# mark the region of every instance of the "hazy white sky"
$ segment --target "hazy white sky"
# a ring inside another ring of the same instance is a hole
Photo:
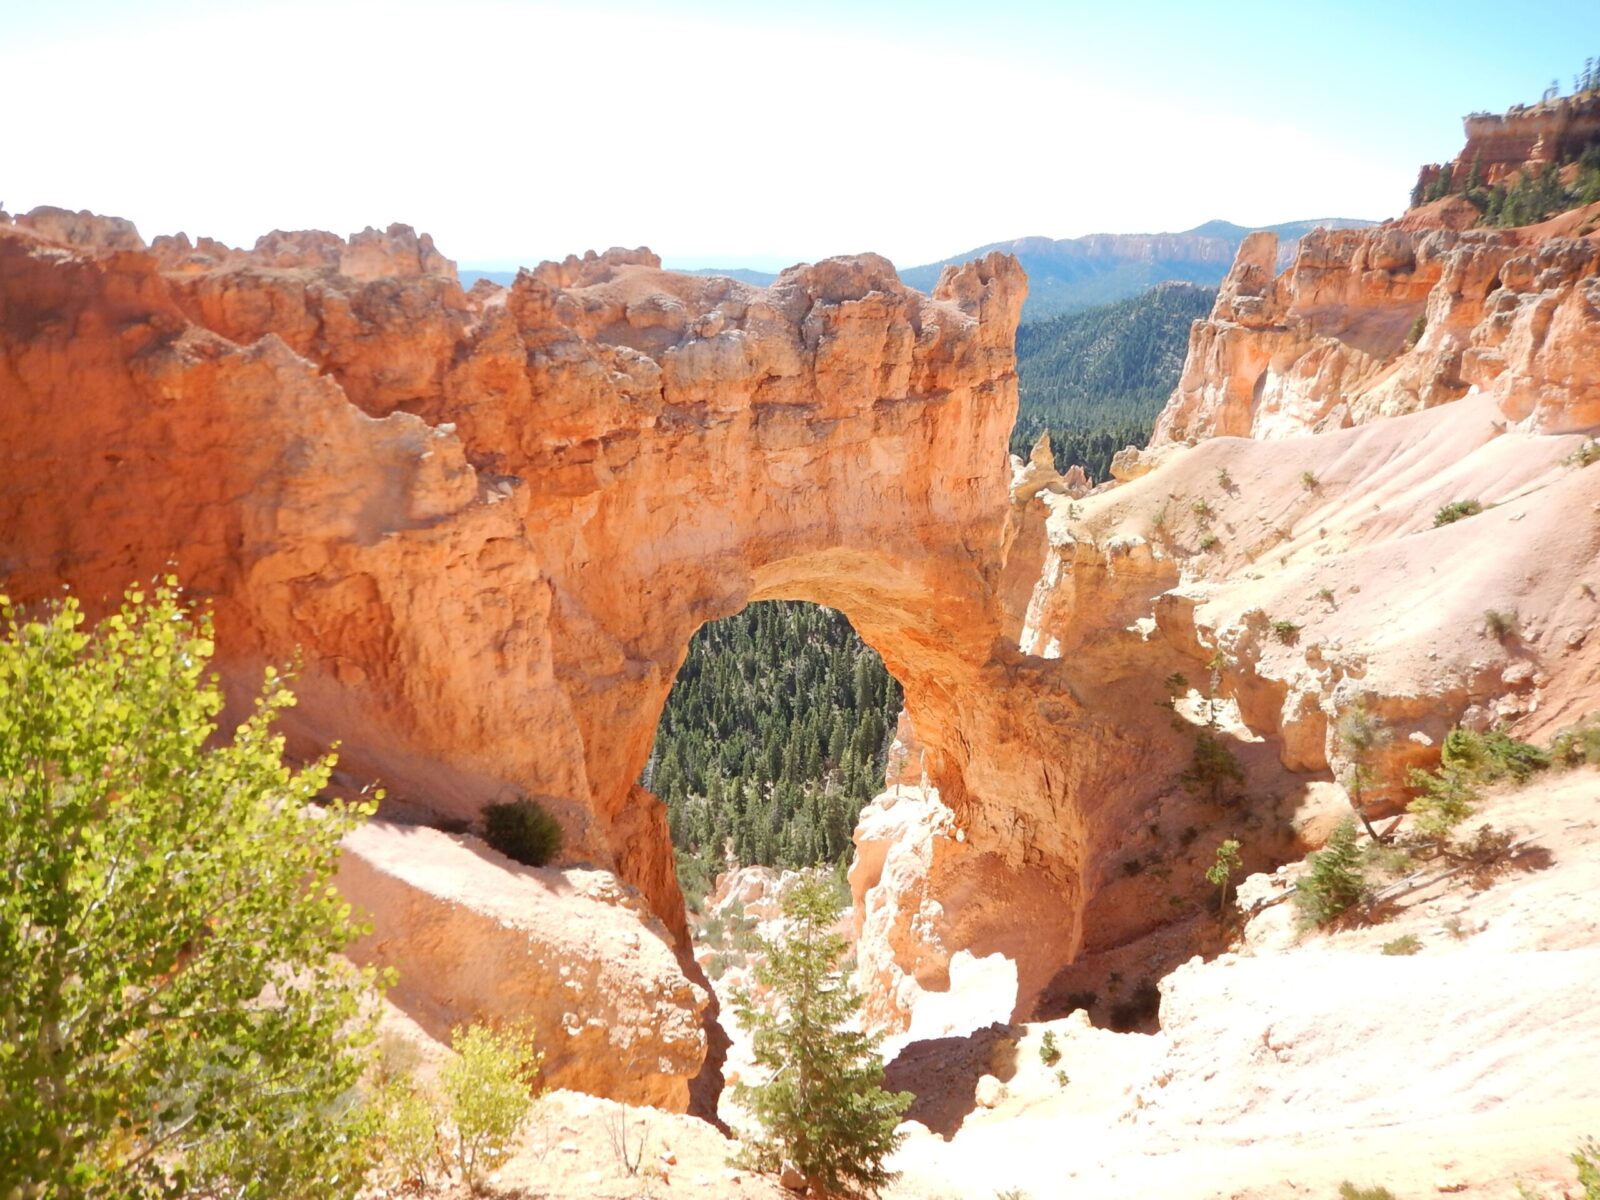
[[[527,262],[615,244],[646,244],[679,265],[771,265],[871,249],[911,266],[1005,237],[1183,229],[1217,216],[1248,225],[1316,216],[1385,217],[1401,209],[1418,165],[1456,152],[1463,112],[1535,99],[1553,75],[1567,82],[1600,41],[1593,3],[1455,3],[1446,25],[1400,4],[1147,4],[819,0],[805,4],[686,0],[541,4],[496,0],[228,4],[181,0],[0,0],[0,93],[9,115],[0,165],[0,200],[13,212],[48,203],[131,217],[146,237],[179,229],[245,245],[270,228],[356,229],[400,220],[432,233],[444,253],[467,264]]]

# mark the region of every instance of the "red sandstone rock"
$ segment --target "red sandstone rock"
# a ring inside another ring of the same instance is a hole
[[[1467,143],[1452,163],[1425,165],[1419,173],[1417,188],[1427,190],[1448,170],[1450,191],[1463,193],[1473,181],[1482,186],[1506,185],[1525,171],[1535,174],[1551,165],[1576,158],[1588,145],[1600,141],[1600,92],[1590,91],[1582,94],[1553,98],[1534,105],[1517,105],[1502,115],[1485,112],[1472,113],[1462,120]]]
[[[215,606],[223,675],[238,696],[266,663],[301,657],[291,745],[305,754],[341,742],[341,787],[381,779],[393,813],[472,818],[485,802],[521,792],[541,799],[567,828],[567,861],[596,863],[640,890],[677,940],[684,969],[693,971],[661,808],[634,783],[692,631],[756,598],[805,597],[843,609],[905,684],[931,778],[957,809],[977,813],[985,796],[1006,796],[988,822],[1034,802],[1009,784],[1019,760],[1006,703],[971,703],[1008,685],[997,590],[1011,533],[1004,446],[1016,405],[1011,341],[1025,286],[1014,261],[999,255],[948,273],[932,299],[903,288],[883,258],[838,259],[786,271],[770,289],[660,271],[649,252],[612,251],[524,272],[509,291],[470,297],[434,270],[429,248],[391,230],[395,274],[351,279],[347,260],[377,272],[362,238],[343,248],[325,235],[272,235],[252,254],[170,238],[159,253],[73,250],[11,226],[0,230],[0,395],[11,436],[0,498],[8,593],[29,600],[71,584],[93,609],[109,603],[129,581],[172,568]],[[988,889],[1024,886],[1064,906],[1038,970],[1077,938],[1071,860],[1049,849],[1030,861],[1013,849],[972,856]],[[968,934],[1024,949],[1014,921],[988,909]]]

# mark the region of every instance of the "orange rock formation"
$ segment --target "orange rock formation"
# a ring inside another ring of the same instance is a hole
[[[427,240],[402,227],[343,241],[323,234],[269,234],[251,254],[172,237],[150,252],[129,244],[126,223],[43,212],[0,228],[0,385],[10,429],[10,467],[0,487],[8,591],[39,598],[68,583],[92,605],[169,565],[216,607],[222,670],[241,689],[267,664],[301,656],[294,744],[307,752],[340,741],[342,786],[382,780],[392,816],[472,818],[484,803],[518,791],[541,798],[567,826],[569,859],[605,866],[642,892],[689,961],[662,807],[635,785],[671,682],[697,626],[767,596],[812,599],[844,610],[904,683],[933,775],[957,805],[994,792],[1033,751],[1010,744],[1005,705],[973,706],[1008,678],[994,594],[1010,532],[1003,444],[1016,407],[1011,343],[1025,284],[1013,260],[998,255],[947,274],[931,299],[903,288],[883,258],[838,259],[786,272],[771,289],[661,272],[649,251],[613,251],[526,271],[511,289],[463,293]],[[997,888],[1023,877],[1040,915],[1070,901],[1053,939],[1063,955],[1077,934],[1063,862],[1027,861],[1019,847],[990,853],[978,876]],[[1023,936],[1008,916],[983,918],[1020,956]]]
[[[1539,227],[1506,231],[1431,229],[1390,225],[1367,230],[1315,231],[1301,240],[1294,263],[1281,275],[1274,274],[1275,239],[1269,232],[1250,235],[1223,285],[1210,320],[1196,323],[1179,387],[1156,424],[1154,444],[1221,435],[1270,438],[1338,428],[1452,402],[1473,391],[1492,395],[1504,408],[1508,421],[1530,430],[1555,433],[1588,428],[1600,423],[1600,237],[1550,237]]]
[[[1600,141],[1600,92],[1591,90],[1577,95],[1553,98],[1534,105],[1516,105],[1504,114],[1476,112],[1462,119],[1467,143],[1451,163],[1425,165],[1419,172],[1417,194],[1431,187],[1445,172],[1449,172],[1449,191],[1458,193],[1465,191],[1475,176],[1483,187],[1506,183],[1526,169],[1535,175],[1549,165],[1576,158],[1587,146]]]

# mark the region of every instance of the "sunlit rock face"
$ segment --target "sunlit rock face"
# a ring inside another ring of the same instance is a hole
[[[694,629],[760,598],[802,598],[842,609],[905,685],[922,748],[918,763],[970,827],[963,855],[990,890],[1018,884],[1057,909],[1040,961],[1067,953],[1076,937],[1076,827],[1014,836],[1046,785],[1070,805],[1070,785],[1038,775],[1036,735],[1004,698],[1016,682],[997,593],[1016,528],[1004,449],[1017,404],[1012,343],[1026,284],[1013,259],[998,255],[947,272],[931,298],[903,288],[888,261],[869,255],[791,269],[768,289],[662,271],[649,251],[613,251],[523,272],[511,288],[463,292],[430,241],[401,226],[344,240],[323,233],[270,234],[250,253],[179,235],[147,249],[127,223],[50,211],[0,225],[0,393],[10,434],[0,505],[8,592],[36,600],[67,584],[101,610],[131,581],[172,569],[216,610],[221,670],[238,699],[265,664],[297,660],[300,702],[289,727],[297,754],[340,743],[340,788],[382,781],[391,816],[471,820],[486,802],[524,793],[543,801],[567,829],[566,862],[596,864],[640,891],[692,972],[662,807],[635,784],[671,683]],[[1027,939],[993,913],[995,946],[1021,958]]]
[[[1315,231],[1301,240],[1291,266],[1277,275],[1275,234],[1257,232],[1246,239],[1208,320],[1196,323],[1181,380],[1155,428],[1155,444],[1214,436],[1277,438],[1333,429],[1428,408],[1482,392],[1495,398],[1511,423],[1532,431],[1562,433],[1600,425],[1600,240],[1562,235],[1583,229],[1582,213],[1565,214],[1542,227],[1501,230],[1450,229],[1450,213],[1440,208],[1415,212],[1402,223],[1361,230]]]
[[[1387,823],[1415,794],[1409,771],[1435,766],[1451,726],[1500,727],[1536,740],[1600,707],[1595,561],[1600,561],[1600,471],[1591,441],[1600,426],[1600,255],[1579,211],[1526,231],[1460,231],[1444,204],[1389,227],[1308,235],[1283,275],[1270,233],[1247,238],[1210,319],[1196,324],[1181,382],[1158,421],[1154,446],[1117,455],[1113,483],[1076,496],[1042,451],[1013,462],[1013,538],[1001,582],[1003,646],[1017,654],[1007,679],[968,701],[1011,766],[962,802],[923,771],[917,720],[901,721],[886,794],[866,810],[856,832],[857,965],[872,1021],[894,1032],[916,1027],[933,993],[935,1010],[986,995],[976,976],[955,979],[956,954],[1018,953],[1017,1010],[1060,1016],[1098,991],[1100,1021],[1193,952],[1214,948],[1215,913],[1202,882],[1220,840],[1239,839],[1252,871],[1300,857],[1351,811],[1351,780],[1369,817]],[[1238,772],[1213,784],[1192,778],[1202,733],[1217,738]],[[1030,891],[1027,866],[998,885],[985,877],[1004,849],[1067,884]],[[1340,729],[1363,712],[1379,735],[1363,752]],[[1471,500],[1481,513],[1436,526],[1438,513]],[[1020,933],[1007,944],[986,931],[1005,912]],[[1077,922],[1070,944],[1052,940],[1066,921]],[[1039,967],[1061,968],[1040,987]]]

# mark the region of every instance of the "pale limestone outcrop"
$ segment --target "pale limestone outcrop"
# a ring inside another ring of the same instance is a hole
[[[602,870],[521,867],[473,837],[375,821],[348,836],[337,882],[343,895],[368,915],[373,929],[348,951],[355,961],[395,969],[398,978],[387,997],[434,1039],[448,1042],[452,1028],[475,1021],[532,1022],[543,1060],[542,1081],[547,1085],[680,1112],[688,1107],[691,1080],[700,1072],[708,1050],[702,1025],[710,996],[680,971],[673,938],[636,893]]]
[[[1168,437],[1194,436],[1117,456],[1118,484],[1069,503],[1040,463],[1013,462],[1013,546],[1004,598],[1029,682],[1013,689],[1013,729],[1028,728],[1046,705],[1060,706],[1045,721],[1062,738],[1027,765],[1047,778],[1066,764],[1121,762],[1122,776],[1069,784],[1075,803],[1046,809],[1055,838],[1074,830],[1079,896],[1082,935],[1062,971],[1037,991],[1024,974],[1021,991],[1046,1016],[1099,989],[1098,1021],[1210,937],[1199,881],[1220,839],[1242,838],[1255,867],[1270,867],[1318,844],[1350,802],[1340,785],[1359,763],[1339,735],[1340,718],[1363,706],[1389,736],[1367,757],[1364,801],[1374,819],[1398,814],[1410,796],[1408,770],[1435,765],[1450,726],[1503,725],[1537,738],[1600,706],[1592,565],[1600,554],[1600,475],[1576,455],[1596,418],[1588,406],[1600,371],[1589,301],[1593,243],[1553,236],[1419,233],[1392,228],[1307,238],[1295,269],[1276,280],[1269,237],[1248,241],[1210,322],[1197,327],[1182,385],[1160,420]],[[990,902],[981,887],[951,882],[978,859],[926,829],[897,841],[876,832],[885,815],[868,810],[859,833],[858,866],[883,892],[866,892],[859,958],[875,998],[874,1020],[901,1029],[912,1015],[895,997],[947,986],[943,971],[968,940],[953,930]],[[1460,359],[1477,384],[1419,412],[1391,402],[1400,372],[1355,372],[1360,338],[1403,337],[1422,306],[1432,314],[1416,355],[1447,354],[1457,333],[1478,350]],[[1216,734],[1240,761],[1244,779],[1211,795],[1183,783],[1210,692],[1224,717]],[[1292,376],[1311,388],[1288,407],[1259,403],[1259,369],[1281,394]],[[1060,688],[1104,725],[1068,733]],[[956,821],[964,836],[995,846],[1007,838],[964,811]],[[1489,511],[1436,529],[1434,513],[1470,498]],[[1034,855],[1045,841],[1023,813],[1012,837]],[[1495,361],[1486,352],[1499,321],[1519,333]],[[1026,560],[1038,564],[1025,602],[1008,589]],[[1485,611],[1515,614],[1513,633],[1495,637]],[[901,872],[883,872],[887,844],[901,845]],[[1337,420],[1317,407],[1317,395],[1338,397]],[[1343,331],[1316,349],[1311,329]]]

